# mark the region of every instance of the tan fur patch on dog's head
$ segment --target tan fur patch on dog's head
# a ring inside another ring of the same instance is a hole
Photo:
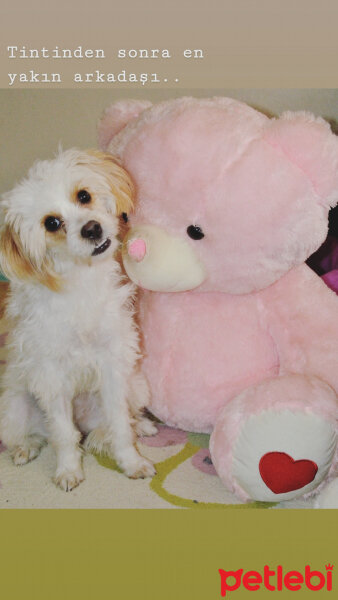
[[[2,270],[10,280],[13,276],[21,280],[34,279],[46,286],[53,291],[59,291],[61,287],[61,279],[52,269],[47,259],[44,259],[39,266],[30,258],[26,254],[22,245],[19,234],[9,225],[5,225],[0,236],[0,257]]]
[[[79,164],[87,164],[99,173],[104,176],[116,201],[116,214],[128,213],[133,209],[134,187],[132,180],[127,172],[112,155],[93,149],[85,152],[84,157],[79,160]]]

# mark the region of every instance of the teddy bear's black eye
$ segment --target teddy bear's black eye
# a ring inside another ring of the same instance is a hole
[[[44,223],[46,230],[50,232],[55,232],[61,227],[62,223],[62,221],[58,218],[54,216],[49,216],[45,219]]]
[[[202,230],[199,226],[191,225],[187,227],[187,233],[189,236],[191,238],[195,240],[199,240],[203,238],[204,236],[204,234]]]
[[[83,189],[81,190],[79,190],[77,194],[77,198],[80,202],[82,204],[88,204],[91,200],[91,196],[87,190]]]
[[[128,223],[128,217],[127,213],[123,212],[121,216],[122,216],[123,221],[126,223]]]

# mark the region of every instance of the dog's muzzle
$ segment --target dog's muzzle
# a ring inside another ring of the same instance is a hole
[[[81,236],[85,239],[87,239],[95,243],[95,248],[92,253],[92,257],[103,253],[109,248],[111,244],[111,240],[108,238],[104,239],[101,244],[97,243],[102,239],[103,230],[99,222],[91,220],[84,225],[81,230]]]
[[[93,252],[92,251],[92,256],[95,256],[101,254],[107,250],[110,246],[111,244],[111,240],[108,238],[106,238],[100,245],[96,245],[96,246]]]
[[[99,222],[92,220],[90,221],[89,221],[82,227],[81,231],[81,235],[83,238],[95,241],[100,240],[102,237],[102,228]]]

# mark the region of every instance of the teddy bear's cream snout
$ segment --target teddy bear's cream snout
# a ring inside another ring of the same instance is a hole
[[[187,291],[195,288],[202,284],[206,277],[206,269],[199,259],[196,253],[186,240],[170,235],[164,230],[155,226],[139,225],[131,229],[124,241],[122,250],[124,266],[128,275],[132,281],[144,288],[152,291],[171,292]]]

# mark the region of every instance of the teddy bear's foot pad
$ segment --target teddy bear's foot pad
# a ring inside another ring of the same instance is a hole
[[[310,492],[315,489],[327,474],[332,462],[336,444],[336,437],[333,425],[327,421],[314,414],[308,414],[287,410],[282,412],[269,410],[248,418],[244,424],[234,448],[233,463],[233,477],[243,490],[253,499],[264,501],[276,501],[287,500]]]
[[[338,509],[338,477],[337,477],[324,487],[319,494],[316,499],[315,508]]]

